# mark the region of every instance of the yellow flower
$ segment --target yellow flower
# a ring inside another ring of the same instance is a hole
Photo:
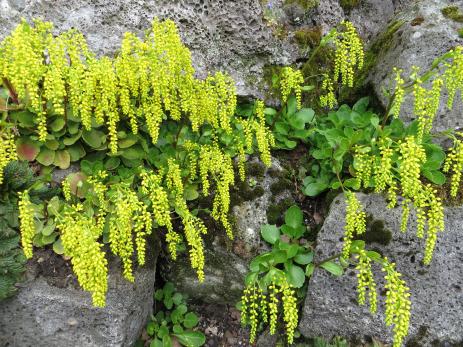
[[[19,198],[19,215],[21,238],[21,244],[26,258],[32,258],[33,252],[33,239],[36,233],[34,219],[34,215],[35,213],[34,208],[30,200],[29,194],[26,190],[18,194]]]

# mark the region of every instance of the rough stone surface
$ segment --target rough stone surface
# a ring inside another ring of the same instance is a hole
[[[391,41],[385,42],[383,51],[379,54],[377,62],[370,74],[369,78],[379,99],[384,105],[388,105],[388,99],[383,92],[383,88],[391,89],[393,76],[392,72],[394,67],[402,69],[406,77],[410,74],[412,66],[419,66],[423,72],[427,70],[435,59],[459,44],[463,44],[463,39],[458,36],[458,30],[461,28],[461,24],[444,17],[440,11],[448,5],[457,5],[463,10],[462,1],[434,0],[417,1],[392,19],[405,22],[393,36]],[[461,117],[461,111],[463,107],[461,99],[457,95],[453,109],[449,111],[445,105],[448,94],[444,93],[440,108],[434,122],[434,131],[440,131],[452,128],[463,128],[463,123]],[[407,97],[403,105],[401,116],[404,120],[409,121],[413,119],[413,98]]]
[[[369,248],[378,251],[396,263],[398,268],[410,288],[412,304],[412,315],[408,341],[414,346],[431,346],[434,341],[451,346],[463,343],[463,273],[461,269],[463,258],[463,246],[461,226],[463,222],[463,207],[445,208],[446,230],[439,235],[433,259],[429,266],[421,265],[425,242],[415,237],[416,223],[413,215],[407,233],[400,233],[401,208],[390,210],[386,208],[386,202],[382,196],[358,194],[362,204],[375,221],[384,221],[385,230],[392,231],[392,240],[387,246],[376,242],[368,244]],[[309,287],[299,328],[305,337],[322,336],[329,338],[335,336],[353,337],[372,336],[389,343],[392,338],[392,330],[384,325],[384,294],[379,295],[380,304],[377,315],[370,314],[367,308],[358,306],[356,299],[356,279],[354,270],[349,268],[344,276],[336,278],[323,271],[316,271],[309,282]],[[342,250],[342,244],[345,210],[344,198],[340,196],[332,203],[330,212],[318,237],[316,256],[317,262]],[[375,269],[378,286],[382,286],[380,268]]]
[[[267,64],[287,65],[295,61],[298,48],[285,39],[281,40],[274,37],[271,30],[262,18],[262,8],[259,0],[228,1],[224,0],[158,0],[154,1],[100,0],[95,1],[83,0],[29,0],[17,1],[5,0],[0,2],[0,37],[4,37],[15,27],[22,17],[27,19],[36,18],[52,21],[58,31],[75,27],[85,34],[92,49],[99,54],[112,54],[118,49],[124,32],[129,31],[142,35],[143,31],[148,29],[153,18],[171,18],[176,22],[183,40],[192,51],[194,64],[199,75],[203,77],[209,72],[220,70],[228,71],[237,82],[238,94],[243,95],[261,95],[254,82],[262,77],[262,67]]]
[[[289,190],[284,190],[273,197],[269,187],[277,181],[276,172],[283,172],[283,169],[277,160],[273,158],[271,168],[267,170],[262,177],[253,177],[250,172],[246,180],[256,180],[256,187],[264,188],[264,195],[234,206],[232,214],[235,222],[235,238],[233,242],[221,235],[222,231],[209,230],[209,233],[214,234],[213,241],[205,245],[205,282],[199,283],[196,274],[191,268],[189,257],[185,254],[174,262],[169,262],[160,270],[168,280],[173,282],[178,290],[183,293],[188,294],[190,298],[201,300],[205,302],[220,304],[229,304],[234,305],[240,299],[244,285],[244,279],[248,271],[249,260],[266,248],[265,243],[260,240],[260,226],[267,223],[266,210],[272,202],[290,196]],[[258,160],[254,159],[250,163],[259,165]]]
[[[37,275],[37,269],[29,263],[29,280],[22,284],[16,297],[0,302],[0,346],[17,347],[120,347],[130,347],[139,336],[148,318],[152,311],[155,276],[155,261],[135,271],[135,283],[130,283],[122,277],[120,265],[113,261],[109,272],[106,308],[96,308],[92,306],[91,295],[79,288],[73,275],[69,274],[58,280],[56,277]]]
[[[262,178],[252,176],[248,177],[248,181],[251,179],[257,181],[257,186],[263,189],[264,194],[256,198],[242,203],[233,207],[232,214],[235,220],[235,233],[238,238],[244,241],[246,245],[250,247],[250,251],[258,249],[262,246],[260,235],[260,229],[262,225],[267,224],[267,211],[272,203],[277,203],[282,200],[291,197],[291,193],[288,189],[284,189],[276,195],[273,195],[271,188],[273,184],[278,184],[280,179],[278,176],[285,171],[277,159],[273,158],[270,170],[274,174],[270,174],[268,169]],[[253,163],[259,162],[255,159]]]

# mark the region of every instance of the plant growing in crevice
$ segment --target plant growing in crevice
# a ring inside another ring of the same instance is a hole
[[[146,331],[150,338],[150,347],[166,347],[173,346],[177,343],[183,346],[194,347],[198,347],[204,345],[206,336],[195,328],[200,320],[195,313],[189,311],[186,302],[187,297],[179,292],[176,292],[173,283],[167,282],[162,289],[157,289],[154,295],[155,307],[161,305],[163,309],[157,307],[157,312],[152,316],[146,327]]]

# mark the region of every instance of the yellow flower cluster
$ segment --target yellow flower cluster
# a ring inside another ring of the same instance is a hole
[[[458,190],[460,186],[461,177],[461,173],[463,169],[463,143],[460,139],[455,139],[453,147],[450,152],[447,156],[443,168],[443,172],[447,173],[452,171],[451,184],[451,188],[450,193],[452,197],[456,197]]]
[[[463,46],[458,46],[449,52],[452,54],[452,63],[447,65],[447,69],[444,74],[443,77],[445,81],[446,88],[448,91],[448,96],[447,105],[449,109],[453,108],[454,100],[457,90],[463,90]]]
[[[374,168],[374,157],[366,153],[363,153],[361,147],[357,146],[355,149],[355,157],[354,166],[356,170],[356,175],[359,181],[360,185],[362,185],[366,188],[369,186],[373,168]]]
[[[295,70],[290,67],[284,67],[281,72],[280,83],[280,88],[282,99],[282,103],[286,103],[287,100],[292,91],[295,93],[297,104],[297,109],[301,109],[301,95],[302,91],[301,86],[304,82],[303,76],[300,70]]]
[[[0,137],[0,186],[3,181],[3,172],[8,163],[17,159],[16,147],[14,139],[14,135],[11,129],[5,128],[0,125],[0,132],[1,130]]]
[[[392,165],[392,156],[394,152],[393,149],[389,148],[385,143],[381,143],[379,147],[381,155],[381,159],[374,168],[375,172],[374,178],[375,186],[375,192],[381,192],[385,190],[387,186],[392,186],[393,182]]]
[[[339,33],[335,40],[336,51],[335,53],[334,72],[333,81],[337,82],[341,77],[341,84],[353,87],[354,73],[355,68],[362,69],[364,61],[364,53],[362,41],[359,36],[353,24],[347,21],[340,23],[344,26],[345,30]]]
[[[256,118],[238,119],[238,123],[243,127],[243,131],[245,136],[244,143],[239,138],[237,142],[239,154],[238,162],[240,171],[240,178],[243,179],[244,173],[244,167],[242,167],[244,160],[244,155],[245,151],[252,152],[254,134],[257,141],[257,146],[260,153],[260,159],[268,168],[271,164],[271,156],[270,152],[271,148],[275,146],[275,140],[272,132],[270,128],[265,125],[264,103],[260,100],[256,101],[255,114]]]
[[[390,112],[395,118],[399,117],[400,113],[401,106],[403,102],[405,94],[404,87],[404,81],[401,75],[402,74],[402,70],[395,68],[393,70],[395,74],[395,88],[393,96],[394,97],[392,106],[391,107]]]
[[[103,245],[97,241],[102,236],[104,225],[104,218],[99,218],[95,223],[95,219],[83,212],[83,206],[79,203],[78,205],[66,206],[64,214],[57,219],[57,227],[61,232],[61,238],[64,249],[64,254],[71,258],[73,270],[77,276],[79,283],[83,289],[91,292],[94,306],[105,307],[105,298],[107,290],[107,261],[105,253],[102,249]]]
[[[368,288],[368,294],[370,306],[370,311],[374,314],[377,310],[377,298],[376,283],[374,279],[373,274],[371,267],[371,259],[367,255],[365,250],[360,250],[358,257],[358,263],[355,269],[358,271],[357,278],[358,283],[357,286],[358,297],[358,301],[360,305],[365,305],[366,301],[366,292]]]
[[[62,191],[66,201],[70,201],[71,199],[71,187],[69,178],[67,178],[63,180],[61,184],[62,186]]]
[[[249,324],[251,329],[250,334],[250,343],[252,344],[255,340],[258,326],[260,321],[264,323],[270,321],[270,335],[275,334],[279,307],[281,299],[283,310],[283,319],[286,324],[286,332],[288,344],[292,344],[295,330],[298,324],[298,317],[297,300],[295,291],[288,283],[284,275],[274,279],[267,289],[267,294],[262,291],[257,284],[250,284],[244,289],[241,301],[242,305],[241,312],[241,320],[242,324]]]
[[[321,90],[325,92],[325,94],[321,95],[320,98],[320,105],[323,107],[328,107],[332,110],[337,104],[337,99],[335,94],[334,91],[333,81],[330,79],[328,75],[324,75],[324,78],[322,83]]]
[[[145,171],[141,173],[142,182],[141,180],[141,192],[147,196],[151,203],[151,209],[156,222],[160,226],[164,226],[167,230],[166,239],[171,256],[175,261],[177,254],[177,246],[181,241],[180,235],[173,230],[170,213],[170,207],[168,198],[168,194],[162,186],[162,175],[160,174],[148,173]]]
[[[361,204],[357,198],[355,193],[348,191],[345,194],[346,198],[346,202],[345,231],[343,241],[344,242],[343,247],[342,256],[347,259],[350,255],[350,250],[353,239],[355,235],[360,235],[364,233],[366,229],[366,214],[363,210]]]
[[[422,138],[431,131],[433,121],[438,111],[443,81],[441,78],[437,78],[432,82],[432,87],[429,91],[423,87],[420,79],[417,79],[417,83],[414,86],[414,112],[417,117],[418,123],[418,133],[417,138],[420,143]]]
[[[199,163],[200,174],[203,185],[203,194],[208,196],[208,191],[210,186],[209,175],[215,179],[216,187],[216,192],[214,197],[212,214],[211,214],[214,219],[221,222],[225,229],[229,238],[233,238],[232,228],[228,220],[228,214],[230,206],[230,202],[229,189],[234,183],[235,178],[234,175],[233,163],[231,157],[225,153],[216,145],[205,145],[201,147]]]
[[[151,234],[151,216],[143,202],[139,200],[136,193],[130,189],[126,188],[119,184],[115,189],[117,195],[112,197],[114,206],[114,212],[110,215],[109,222],[109,239],[111,251],[122,259],[124,277],[128,280],[132,282],[134,281],[132,270],[132,256],[134,252],[134,247],[133,232],[136,232],[136,244],[142,248],[137,247],[138,260],[141,266],[144,262],[145,256],[145,247],[144,236]]]
[[[30,199],[28,191],[24,191],[19,193],[18,192],[19,200],[19,215],[21,238],[21,244],[26,258],[32,258],[33,252],[33,239],[35,235],[36,231],[35,227],[34,218],[35,211]]]
[[[45,141],[47,134],[47,113],[63,115],[68,104],[75,116],[80,116],[84,127],[89,131],[93,120],[98,124],[105,124],[108,130],[110,143],[109,147],[112,153],[117,152],[117,127],[122,118],[119,113],[128,120],[133,133],[138,133],[138,119],[144,119],[153,143],[157,143],[161,122],[168,117],[177,121],[184,115],[191,121],[192,129],[197,132],[200,126],[207,123],[218,129],[231,132],[230,122],[236,108],[236,89],[232,77],[219,72],[203,80],[195,79],[189,50],[181,41],[176,25],[171,20],[161,21],[155,20],[143,40],[130,33],[124,35],[120,53],[115,59],[103,57],[99,59],[89,52],[83,36],[73,29],[56,36],[52,36],[53,24],[36,21],[32,27],[24,20],[0,46],[0,72],[15,88],[21,100],[30,100],[31,106],[37,115],[39,126],[38,130],[41,141]],[[53,105],[53,112],[46,111],[47,100]]]
[[[404,280],[400,278],[401,274],[395,270],[395,263],[390,263],[385,257],[383,267],[383,271],[387,273],[384,278],[386,282],[385,286],[386,290],[386,325],[394,325],[393,332],[394,330],[394,336],[393,347],[398,347],[402,346],[403,339],[407,336],[409,328],[410,314],[411,305],[409,289]]]
[[[168,159],[168,171],[166,176],[167,186],[174,195],[175,197],[175,208],[182,220],[184,227],[184,232],[187,243],[190,248],[189,252],[191,265],[193,269],[197,271],[198,280],[203,283],[204,279],[204,249],[202,235],[207,233],[207,229],[201,219],[193,215],[189,210],[183,195],[184,191],[180,168],[173,158]],[[217,193],[214,202],[217,200],[220,193]],[[228,219],[224,221],[228,224]],[[231,226],[227,233],[231,231]],[[228,189],[226,193],[228,195]]]
[[[409,136],[399,144],[399,150],[401,157],[400,156],[401,163],[399,169],[400,180],[402,188],[403,197],[412,199],[417,195],[421,188],[420,171],[421,166],[426,160],[426,154],[422,145],[417,142],[416,138],[412,136]]]

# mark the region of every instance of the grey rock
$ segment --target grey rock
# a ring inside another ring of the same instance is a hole
[[[272,158],[272,167],[265,172],[263,178],[248,176],[247,180],[256,180],[258,186],[264,188],[264,195],[249,201],[244,201],[241,205],[234,206],[232,214],[235,222],[234,234],[235,238],[234,243],[213,230],[208,232],[216,235],[211,242],[205,245],[205,279],[201,284],[198,280],[196,274],[191,268],[189,257],[186,255],[176,260],[163,265],[161,271],[168,280],[172,282],[180,292],[187,294],[190,298],[210,303],[234,305],[240,299],[244,285],[244,279],[248,272],[248,264],[251,257],[267,249],[260,237],[260,227],[267,222],[266,211],[271,203],[290,196],[289,190],[284,190],[273,197],[269,187],[278,180],[275,173],[283,170],[277,159]],[[257,158],[253,158],[249,163],[258,164]]]
[[[57,282],[55,278],[38,275],[29,262],[29,279],[22,285],[16,297],[0,302],[0,346],[17,347],[27,347],[31,346],[42,347],[130,347],[140,335],[142,329],[152,311],[155,276],[155,261],[151,260],[147,265],[134,271],[135,283],[130,283],[122,277],[120,264],[112,260],[108,278],[108,289],[106,307],[102,308],[93,307],[90,293],[80,290],[73,275],[69,275]]]
[[[247,180],[253,180],[257,182],[257,186],[262,188],[264,193],[262,196],[256,198],[242,203],[233,207],[232,212],[235,222],[235,233],[238,238],[244,241],[249,248],[249,251],[254,251],[262,247],[260,235],[260,229],[262,225],[267,224],[267,211],[271,204],[291,197],[291,193],[288,189],[284,189],[274,196],[271,190],[272,185],[279,183],[280,177],[284,170],[280,163],[276,158],[272,158],[272,166],[266,172],[261,179],[251,176],[247,177]],[[253,163],[258,163],[257,157],[250,162]]]
[[[56,168],[52,173],[52,182],[59,184],[61,184],[64,179],[69,175],[72,173],[75,173],[80,171],[80,166],[76,164],[72,163],[67,169],[60,169]]]
[[[185,255],[172,262],[166,264],[162,271],[168,280],[174,283],[176,290],[189,296],[189,298],[196,300],[201,300],[208,303],[225,304],[229,304],[234,305],[240,299],[242,291],[244,287],[244,279],[248,271],[247,261],[234,254],[231,250],[227,250],[218,245],[214,245],[214,248],[208,247],[205,250],[205,268],[204,266],[205,280],[201,283],[199,282],[196,273],[191,267],[189,257]]]
[[[449,207],[445,209],[446,230],[439,235],[433,259],[429,267],[421,264],[424,248],[424,240],[416,238],[414,233],[416,229],[415,216],[412,215],[407,233],[400,233],[401,208],[387,209],[383,196],[357,194],[367,213],[371,215],[374,221],[383,221],[386,229],[392,232],[392,241],[386,245],[374,242],[367,247],[376,250],[397,264],[397,268],[402,274],[410,289],[412,305],[412,312],[408,341],[418,346],[431,346],[433,341],[456,344],[463,342],[463,274],[461,270],[463,242],[461,236],[461,226],[463,222],[463,207]],[[329,338],[335,336],[354,337],[371,336],[389,344],[392,339],[392,329],[384,326],[384,294],[379,295],[380,303],[377,314],[371,315],[367,308],[357,306],[355,270],[349,268],[342,277],[336,278],[323,271],[316,271],[310,280],[306,299],[302,312],[302,317],[299,327],[302,334],[307,337],[322,336]],[[345,206],[343,196],[338,196],[331,205],[330,211],[318,236],[316,252],[316,262],[337,253],[342,249],[342,240],[344,224]],[[380,269],[376,267],[375,272],[379,289],[383,286]]]
[[[450,5],[459,5],[463,9],[463,4],[446,0],[428,0],[417,2],[406,8],[395,17],[393,21],[403,21],[404,23],[393,36],[390,42],[385,43],[386,48],[379,55],[375,66],[370,73],[369,79],[381,103],[385,106],[390,102],[383,92],[383,88],[393,90],[393,67],[403,69],[405,77],[409,75],[413,66],[418,66],[422,71],[426,71],[431,65],[433,60],[457,45],[463,44],[463,39],[458,36],[458,30],[462,25],[443,16],[440,10]],[[434,131],[438,132],[452,128],[462,128],[461,112],[463,105],[460,97],[456,96],[453,110],[449,110],[446,106],[447,95],[444,91],[439,111],[434,122]],[[401,117],[406,121],[413,120],[413,102],[412,97],[406,98],[402,107]],[[412,22],[417,18],[422,18],[422,23]]]
[[[262,68],[268,64],[287,65],[293,63],[297,57],[297,48],[286,39],[280,40],[273,36],[271,28],[267,26],[262,17],[262,8],[259,0],[226,1],[222,0],[158,0],[154,1],[102,0],[93,1],[85,0],[25,0],[20,1],[3,1],[0,5],[0,24],[2,28],[0,38],[5,37],[19,22],[22,17],[28,19],[39,18],[53,22],[57,31],[65,30],[73,27],[83,31],[91,48],[98,54],[114,54],[118,49],[124,32],[131,31],[141,36],[144,30],[148,29],[153,18],[170,18],[174,20],[185,43],[192,51],[194,64],[200,77],[205,77],[207,73],[219,70],[228,71],[236,81],[239,95],[261,96],[262,91],[257,89],[258,81],[263,77]]]

